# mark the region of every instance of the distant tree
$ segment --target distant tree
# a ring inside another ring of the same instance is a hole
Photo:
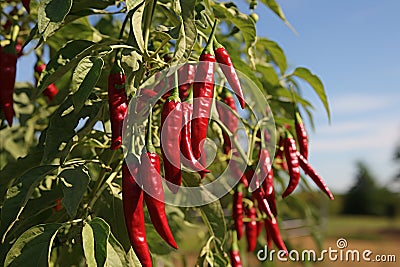
[[[395,152],[395,158],[394,156],[395,162],[396,160],[399,164],[400,162],[400,145],[398,145]],[[400,170],[396,177],[396,179],[400,180]]]
[[[378,187],[373,176],[368,168],[365,163],[361,162],[357,162],[357,169],[358,169],[355,183],[347,193],[345,196],[343,204],[343,213],[346,214],[373,215],[384,215],[387,213],[388,201],[390,192],[384,188]]]

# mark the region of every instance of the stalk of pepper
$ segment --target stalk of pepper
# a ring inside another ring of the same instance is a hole
[[[264,181],[263,182],[263,187],[266,197],[271,209],[271,211],[276,217],[277,213],[276,202],[275,198],[274,185],[274,173],[272,168],[272,164],[268,150],[265,148],[261,148],[259,155],[260,169],[260,173],[261,177],[265,177]]]
[[[217,110],[221,121],[228,129],[231,133],[235,133],[238,127],[238,119],[233,113],[229,111],[224,107],[221,104],[217,103]],[[221,98],[222,96],[222,101],[231,109],[236,112],[237,111],[234,98],[232,94],[226,89],[224,89]],[[223,149],[225,154],[229,154],[230,151],[232,146],[231,143],[229,136],[224,132],[223,131],[223,136],[224,142]]]
[[[122,167],[122,196],[125,221],[131,245],[142,266],[151,267],[152,263],[150,252],[146,239],[145,223],[143,205],[143,191],[136,181],[138,177],[138,165],[132,166],[132,174],[129,169],[125,161]]]
[[[267,234],[269,233],[272,239],[275,244],[279,249],[280,250],[285,251],[287,256],[287,249],[283,240],[281,236],[279,228],[278,223],[275,217],[274,217],[264,220],[264,221],[267,228]]]
[[[48,97],[49,100],[52,101],[57,93],[58,93],[58,90],[55,84],[51,84],[41,93],[45,96]],[[34,68],[34,69],[37,74],[39,79],[40,74],[43,72],[46,67],[46,64],[42,63],[43,64],[37,63]]]
[[[300,164],[300,166],[308,176],[310,176],[316,185],[332,200],[334,199],[334,196],[333,195],[326,184],[325,183],[320,175],[314,170],[305,157],[298,152],[298,156]]]
[[[300,174],[299,161],[296,146],[296,142],[293,137],[290,133],[287,133],[285,140],[284,148],[285,152],[285,156],[288,166],[290,179],[289,184],[282,196],[283,198],[287,196],[293,192],[297,186],[299,182],[300,178]]]
[[[245,102],[242,90],[239,79],[236,72],[229,54],[223,46],[217,42],[214,37],[214,51],[216,59],[226,78],[232,89],[235,93],[238,98],[240,104],[242,109],[245,108]]]
[[[148,128],[146,140],[146,150],[141,156],[141,164],[139,168],[140,179],[143,183],[145,189],[144,198],[152,222],[157,232],[170,246],[176,249],[178,248],[168,224],[168,220],[165,212],[164,195],[160,171],[160,159],[152,143],[151,130],[151,112],[150,112],[148,124]]]
[[[182,105],[179,96],[179,91],[176,83],[170,97],[168,97],[162,108],[161,121],[161,139],[162,143],[161,148],[164,166],[165,179],[171,183],[166,183],[173,193],[177,193],[182,182],[180,149],[181,139],[182,111]]]
[[[206,158],[204,148],[204,142],[206,138],[210,114],[211,105],[213,100],[214,88],[215,57],[212,53],[212,49],[213,37],[217,23],[215,23],[212,30],[209,40],[200,57],[195,76],[195,81],[193,85],[193,94],[194,98],[193,109],[193,119],[191,125],[191,129],[192,135],[191,139],[192,143],[193,153],[196,159],[200,160],[200,162],[204,167]]]
[[[116,60],[112,68],[108,77],[108,97],[110,116],[111,126],[112,132],[111,149],[114,150],[119,149],[122,143],[122,133],[123,121],[126,116],[128,108],[128,103],[127,96],[125,90],[125,85],[126,77],[120,64],[120,60]]]
[[[208,173],[211,172],[201,165],[201,164],[195,157],[193,153],[191,141],[191,122],[193,110],[192,97],[192,90],[188,96],[188,100],[182,103],[182,123],[183,127],[181,131],[181,141],[180,146],[181,152],[183,157],[181,157],[181,162],[186,166],[196,171],[200,171]]]
[[[308,139],[307,132],[306,132],[304,124],[300,115],[298,111],[296,111],[295,114],[295,126],[297,139],[298,141],[300,154],[303,155],[305,159],[308,159]]]
[[[256,216],[257,218],[256,210],[254,206],[253,206],[248,209],[247,210],[247,215],[250,220],[250,222],[247,222],[246,225],[246,231],[247,247],[247,251],[251,252],[254,251],[255,248],[257,243],[257,227]]]
[[[237,235],[235,231],[233,231],[232,238],[233,239],[231,248],[230,253],[230,258],[232,267],[242,267],[242,264],[240,256],[240,252],[238,244]]]
[[[196,70],[195,65],[189,64],[185,64],[178,70],[179,88],[179,95],[182,100],[186,99],[189,95],[189,90],[193,83]]]
[[[240,240],[243,234],[243,192],[241,186],[239,185],[236,190],[233,197],[233,214],[234,226],[237,234],[237,238]]]
[[[1,86],[0,93],[0,106],[4,113],[9,126],[11,127],[13,122],[14,111],[13,106],[13,96],[14,88],[16,73],[16,65],[18,56],[17,55],[15,46],[15,42],[12,42],[6,46],[1,48],[0,53],[0,82]]]

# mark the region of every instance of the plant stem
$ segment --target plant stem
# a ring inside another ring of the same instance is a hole
[[[143,24],[144,32],[144,43],[145,51],[147,51],[148,44],[150,32],[150,27],[156,5],[157,0],[153,0],[151,1],[150,1],[146,9],[147,9],[147,11],[145,17],[144,26]]]

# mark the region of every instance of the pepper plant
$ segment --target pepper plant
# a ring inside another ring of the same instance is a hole
[[[291,246],[280,223],[285,218],[302,218],[312,228],[316,243],[320,242],[315,226],[318,222],[318,213],[312,201],[306,202],[292,192],[299,187],[316,199],[306,174],[330,199],[334,199],[325,183],[308,161],[309,150],[306,126],[313,126],[313,103],[303,97],[303,90],[313,89],[325,108],[328,119],[331,113],[322,81],[306,67],[289,68],[284,52],[278,43],[264,36],[257,36],[258,4],[264,5],[291,28],[276,0],[224,1],[168,0],[59,0],[24,1],[10,0],[1,2],[0,57],[0,169],[1,241],[0,260],[4,266],[147,266],[162,264],[173,267],[178,261],[187,262],[182,248],[189,226],[201,233],[196,262],[197,266],[238,266],[247,261],[246,249],[254,253],[266,243],[271,250],[275,246],[286,253]],[[202,188],[216,179],[230,165],[226,192],[219,197],[215,197],[212,190],[202,189],[212,201],[195,206],[172,205],[184,188]],[[18,57],[35,58],[31,65],[36,74],[26,82],[15,82]],[[206,137],[215,144],[214,155],[210,155],[204,143]],[[275,127],[263,127],[266,120]]]

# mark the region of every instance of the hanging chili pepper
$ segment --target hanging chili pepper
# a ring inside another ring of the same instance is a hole
[[[160,171],[160,159],[152,143],[151,130],[151,113],[150,111],[146,141],[146,152],[142,153],[141,158],[141,163],[139,169],[140,178],[143,183],[145,191],[144,198],[151,220],[157,232],[169,245],[176,249],[178,248],[168,224],[168,220],[165,212],[164,195]]]
[[[233,239],[231,248],[230,253],[230,258],[232,267],[242,267],[242,264],[240,256],[240,252],[238,244],[237,235],[235,231],[233,231],[232,235],[232,239]]]
[[[52,101],[57,93],[58,93],[58,90],[55,84],[51,84],[41,93],[45,96],[48,97],[49,100]],[[46,68],[46,64],[42,63],[41,65],[39,62],[35,65],[34,69],[37,76],[37,81],[40,76],[40,75],[44,70]]]
[[[231,133],[235,133],[237,131],[238,125],[238,118],[230,111],[228,111],[226,107],[222,106],[223,105],[217,102],[217,105],[216,105],[220,120],[228,129]],[[222,97],[222,101],[233,111],[237,112],[235,101],[233,96],[228,90],[224,88],[224,89],[221,96]],[[225,154],[229,154],[230,151],[232,146],[231,144],[230,137],[226,134],[228,133],[223,132],[223,136],[224,142],[223,149]]]
[[[168,186],[173,193],[177,192],[182,181],[180,149],[181,139],[182,111],[182,105],[179,96],[179,91],[177,85],[173,89],[171,96],[167,98],[167,99],[163,106],[161,117],[161,143],[162,141],[161,149],[163,158],[165,177],[165,179],[174,185],[167,183]]]
[[[247,251],[251,252],[255,249],[257,242],[257,227],[256,216],[257,218],[256,210],[254,206],[250,207],[252,208],[247,209],[247,216],[250,220],[250,222],[246,222],[246,231],[247,247]]]
[[[206,139],[211,106],[213,100],[214,88],[215,57],[212,53],[212,46],[214,31],[215,33],[216,23],[215,23],[211,34],[209,40],[200,57],[195,76],[195,81],[193,85],[193,94],[194,98],[193,109],[193,117],[191,125],[191,130],[192,136],[191,138],[194,157],[199,160],[202,165],[205,166],[206,158],[204,148],[204,141]]]
[[[182,103],[182,112],[183,114],[182,119],[182,123],[183,127],[181,131],[181,140],[180,147],[183,157],[181,157],[181,162],[186,166],[196,171],[200,171],[208,173],[211,171],[205,169],[195,157],[193,153],[191,141],[191,122],[193,110],[192,97],[192,90],[188,96],[188,100]]]
[[[143,192],[140,186],[137,184],[136,179],[138,179],[138,165],[131,166],[131,173],[126,163],[124,161],[122,168],[122,197],[125,221],[131,245],[142,266],[150,267],[152,266],[152,262],[148,245],[146,239],[145,223],[143,205]]]
[[[252,193],[253,199],[254,197],[257,201],[258,207],[262,212],[266,213],[269,218],[275,217],[273,216],[270,206],[266,198],[266,197],[265,193],[263,189],[260,185],[258,176],[252,168],[247,168],[245,172],[245,176],[248,182],[248,183],[252,185],[250,187],[254,190]],[[254,182],[251,181],[253,180]]]
[[[22,0],[22,3],[28,14],[30,13],[30,0]]]
[[[189,90],[193,83],[196,70],[196,69],[195,65],[189,64],[185,64],[178,70],[179,88],[179,95],[182,100],[186,99],[187,98],[189,94]]]
[[[125,85],[126,77],[120,64],[120,60],[116,60],[112,68],[108,77],[108,97],[110,117],[112,133],[111,148],[113,150],[119,149],[122,143],[122,133],[123,121],[126,116],[128,108],[128,103],[127,96],[125,90]]]
[[[229,83],[232,89],[238,98],[240,104],[242,109],[245,108],[245,102],[240,82],[233,64],[228,52],[227,52],[225,48],[214,39],[214,49],[216,60],[218,63]]]
[[[284,152],[284,145],[285,141],[283,137],[281,136],[279,139],[278,144],[275,155],[275,160],[276,164],[282,168],[283,170],[288,171],[288,166],[283,156]]]
[[[241,186],[238,186],[234,194],[233,199],[233,214],[234,226],[237,234],[237,238],[240,240],[243,234],[243,194]]]
[[[283,240],[281,236],[279,228],[278,223],[275,217],[271,218],[264,220],[266,228],[267,226],[268,228],[267,233],[270,233],[270,235],[273,241],[279,250],[285,251],[286,253],[285,252],[286,256],[288,254],[287,249]]]
[[[304,156],[305,159],[308,159],[308,139],[304,124],[300,115],[298,111],[296,111],[295,116],[295,126],[297,139],[298,141],[300,154]]]
[[[300,178],[300,172],[299,163],[296,146],[296,142],[293,137],[290,133],[287,133],[285,140],[284,148],[285,152],[285,156],[288,166],[290,179],[289,184],[282,196],[283,198],[287,196],[293,192],[297,186],[299,182]]]
[[[272,240],[273,242],[272,238],[272,234],[271,230],[267,221],[269,220],[267,219],[264,220],[264,225],[266,232],[266,238],[268,250],[271,250],[273,247]]]
[[[272,164],[268,150],[266,148],[262,148],[260,151],[259,155],[260,173],[261,177],[265,177],[265,178],[262,184],[266,197],[267,200],[271,209],[271,211],[276,217],[277,213],[276,202],[275,198],[274,185],[274,173],[272,168]]]
[[[325,183],[320,175],[314,170],[305,157],[298,152],[298,159],[299,157],[300,166],[308,176],[310,176],[317,186],[332,200],[334,199],[334,196],[333,195],[326,184]]]
[[[0,47],[0,86],[1,84],[0,93],[0,106],[4,113],[6,119],[10,127],[12,126],[14,113],[13,104],[13,96],[16,74],[17,52],[16,54],[15,42],[11,42],[11,43],[4,47]]]
[[[263,224],[264,224],[262,220],[258,220],[257,223],[257,237],[260,235],[263,228]]]

